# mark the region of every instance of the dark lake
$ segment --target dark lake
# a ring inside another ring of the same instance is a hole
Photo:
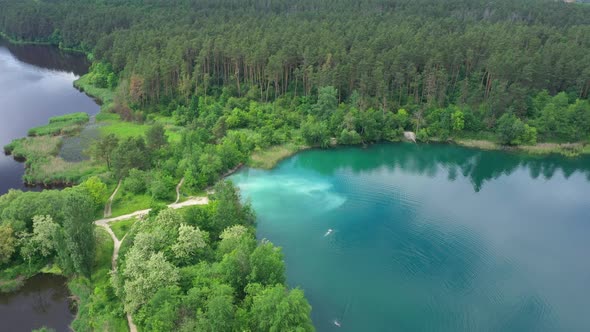
[[[45,326],[53,329],[58,332],[65,331],[69,331],[69,325],[73,319],[74,313],[70,308],[70,302],[68,298],[70,294],[66,284],[66,278],[45,274],[40,274],[26,281],[25,285],[17,292],[5,294],[0,293],[0,330],[14,332],[27,332]]]
[[[73,81],[88,71],[89,64],[84,55],[80,54],[63,52],[54,47],[29,45],[14,45],[0,39],[0,148],[9,143],[14,139],[26,136],[28,129],[47,123],[50,117],[76,112],[86,112],[92,115],[99,111],[99,107],[92,99],[73,87]],[[0,153],[0,195],[5,193],[11,188],[27,190],[23,183],[24,164],[16,162],[13,158]]]
[[[91,98],[73,88],[73,81],[88,70],[88,62],[84,55],[63,52],[54,47],[25,45],[13,45],[0,39],[0,148],[9,143],[14,139],[26,136],[29,128],[47,123],[50,117],[75,112],[86,112],[92,115],[99,111],[99,107]],[[7,294],[0,294],[0,331],[8,331],[12,332],[27,331],[45,326],[61,331],[68,331],[73,317],[68,298],[69,294],[65,278],[51,275],[38,275],[27,281],[23,288],[16,292]],[[39,188],[28,188],[23,185],[24,164],[14,161],[12,157],[0,153],[0,196],[10,189],[37,190]]]

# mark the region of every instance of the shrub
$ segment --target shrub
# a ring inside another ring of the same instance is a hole
[[[146,172],[136,169],[130,169],[128,177],[124,181],[124,188],[128,191],[135,194],[140,194],[144,193],[147,189],[148,176],[147,176]]]

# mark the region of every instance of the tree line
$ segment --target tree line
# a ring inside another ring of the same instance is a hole
[[[441,107],[453,104],[485,108],[483,116],[494,121],[508,110],[523,118],[529,112],[531,96],[545,89],[552,95],[565,91],[572,98],[588,98],[590,86],[590,7],[551,1],[499,1],[493,2],[456,0],[434,1],[342,1],[332,2],[305,0],[289,1],[179,1],[172,4],[166,1],[94,1],[60,0],[49,2],[0,2],[0,28],[12,36],[23,39],[44,39],[93,52],[95,58],[112,64],[113,70],[125,79],[131,101],[143,106],[160,104],[166,106],[173,100],[188,100],[192,95],[219,94],[221,88],[230,89],[232,94],[269,102],[281,96],[315,96],[321,87],[332,86],[338,90],[338,101],[347,101],[358,91],[362,110],[371,107],[392,110],[408,104],[428,105]]]

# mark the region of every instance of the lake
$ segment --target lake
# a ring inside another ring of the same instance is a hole
[[[282,162],[272,171],[245,169],[231,177],[257,212],[259,238],[267,238],[284,250],[289,285],[303,288],[313,308],[312,317],[318,331],[590,331],[588,300],[590,289],[590,158],[531,157],[496,151],[482,151],[447,145],[400,144],[377,144],[368,148],[344,148],[306,151]]]
[[[63,52],[54,47],[27,45],[14,45],[0,39],[0,148],[9,143],[14,139],[26,136],[28,131],[32,127],[46,124],[50,117],[76,112],[86,112],[92,115],[98,113],[99,107],[92,99],[73,87],[73,81],[88,70],[88,63],[84,55]],[[12,157],[0,153],[0,195],[6,193],[10,188],[26,190],[22,178],[24,171],[24,164],[14,161]]]
[[[14,139],[26,136],[31,127],[47,124],[49,117],[83,111],[92,115],[99,111],[99,107],[91,98],[73,88],[73,81],[88,70],[88,63],[84,55],[62,52],[54,47],[26,45],[12,45],[0,39],[0,148],[9,143]],[[45,325],[59,331],[69,331],[68,327],[74,317],[69,307],[69,292],[65,284],[66,278],[46,275],[38,275],[27,281],[19,291],[7,294],[0,294],[0,329],[13,332],[26,331]],[[0,196],[10,189],[38,190],[38,188],[25,187],[22,179],[25,164],[14,161],[12,157],[0,153]]]
[[[0,293],[0,330],[14,332],[29,332],[33,329],[37,329],[44,326],[52,328],[56,331],[60,332],[65,331],[70,331],[69,326],[74,317],[74,313],[70,306],[70,302],[68,298],[70,294],[66,284],[67,279],[63,277],[45,274],[41,274],[33,277],[26,281],[24,286],[17,292],[4,294]]]

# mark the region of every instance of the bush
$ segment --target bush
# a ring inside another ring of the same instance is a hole
[[[174,191],[175,185],[174,179],[170,176],[161,174],[157,174],[152,180],[150,186],[150,191],[153,199],[158,200],[167,200],[172,199]]]
[[[428,131],[426,128],[422,128],[417,132],[416,137],[417,140],[423,142],[428,142],[429,140],[429,136]]]
[[[351,130],[343,129],[339,138],[339,144],[348,145],[352,145],[361,143],[361,137],[355,130]]]
[[[497,127],[497,132],[501,143],[507,145],[516,145],[527,144],[531,145],[536,144],[537,138],[537,129],[524,123],[512,113],[506,113],[498,120]]]
[[[144,193],[147,189],[148,185],[148,177],[146,172],[136,169],[130,169],[128,177],[124,181],[124,188],[128,191],[135,194],[140,194]]]

